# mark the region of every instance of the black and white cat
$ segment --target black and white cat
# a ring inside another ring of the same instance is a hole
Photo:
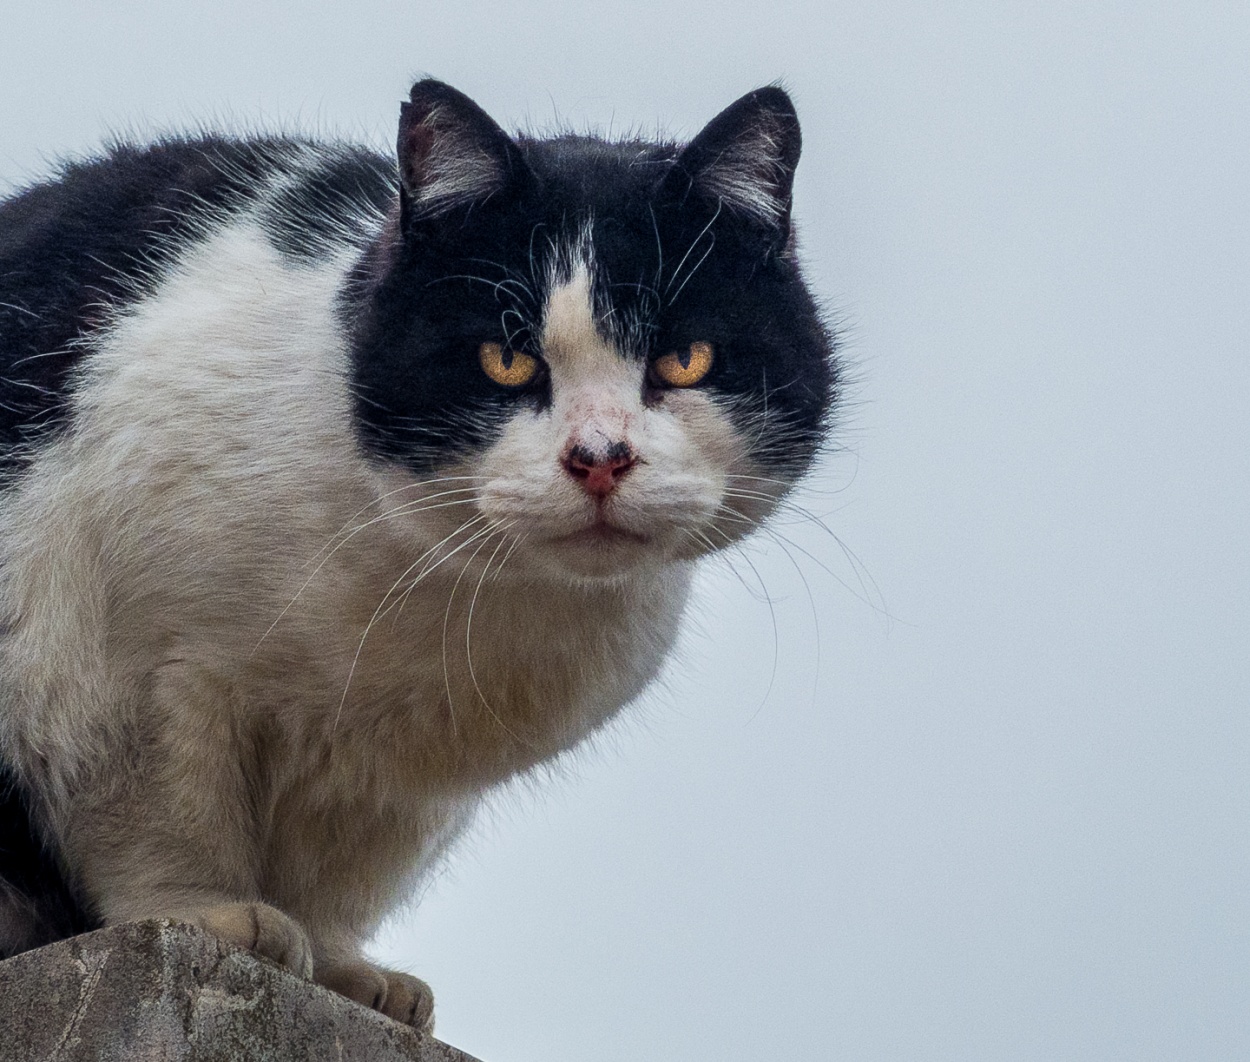
[[[461,92],[425,79],[401,108],[397,163],[363,148],[295,139],[206,137],[118,147],[0,204],[0,436],[6,473],[0,513],[0,955],[99,925],[160,915],[195,923],[403,1021],[427,1028],[433,1001],[421,981],[366,964],[360,946],[462,829],[485,792],[576,745],[647,688],[675,640],[695,562],[757,528],[810,465],[825,435],[838,387],[832,338],[798,270],[791,227],[791,188],[801,140],[791,100],[775,86],[746,94],[686,145],[572,136],[511,138]]]

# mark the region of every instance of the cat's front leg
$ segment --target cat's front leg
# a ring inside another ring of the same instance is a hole
[[[141,715],[140,755],[131,754],[124,774],[105,762],[85,780],[62,818],[67,856],[91,905],[107,924],[151,918],[166,918],[200,927],[220,939],[249,950],[307,979],[314,974],[314,951],[309,933],[297,919],[263,900],[263,852],[258,801],[267,771],[243,704],[230,685],[185,659],[176,659],[151,674],[151,698]]]

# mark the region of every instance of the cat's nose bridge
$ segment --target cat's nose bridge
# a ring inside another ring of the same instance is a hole
[[[619,388],[596,388],[583,389],[567,397],[560,405],[559,414],[567,429],[569,445],[581,445],[594,450],[620,442],[629,443],[636,426],[640,411]]]

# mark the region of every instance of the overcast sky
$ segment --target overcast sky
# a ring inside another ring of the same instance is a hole
[[[733,1062],[771,1058],[881,1060],[1155,1060],[1250,1058],[1250,563],[1250,355],[1250,14],[1242,3],[635,3],[205,2],[76,4],[46,1],[6,13],[0,44],[0,187],[38,177],[52,157],[89,150],[111,130],[156,131],[203,119],[244,128],[286,125],[390,144],[399,101],[415,75],[431,72],[469,93],[504,124],[692,133],[739,94],[779,78],[792,90],[805,129],[796,205],[811,280],[841,321],[856,382],[834,446],[800,503],[832,532],[797,517],[707,574],[668,679],[606,738],[559,774],[501,799],[414,911],[387,928],[376,952],[433,982],[441,1036],[490,1062]]]

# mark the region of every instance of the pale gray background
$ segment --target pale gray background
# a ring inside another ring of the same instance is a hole
[[[38,176],[49,157],[90,148],[111,127],[154,131],[196,118],[334,130],[386,144],[410,77],[428,71],[457,84],[505,123],[692,132],[740,93],[781,76],[794,93],[806,130],[797,204],[812,281],[843,318],[857,382],[833,453],[803,499],[846,546],[800,520],[780,526],[795,562],[763,540],[731,563],[711,566],[667,686],[559,778],[503,799],[414,913],[389,927],[377,952],[430,978],[438,992],[441,1035],[492,1062],[808,1059],[1232,1059],[1250,1057],[1248,529],[1250,17],[1243,3],[639,3],[631,5],[544,3],[111,3],[45,3],[6,10],[0,42],[0,182]]]

